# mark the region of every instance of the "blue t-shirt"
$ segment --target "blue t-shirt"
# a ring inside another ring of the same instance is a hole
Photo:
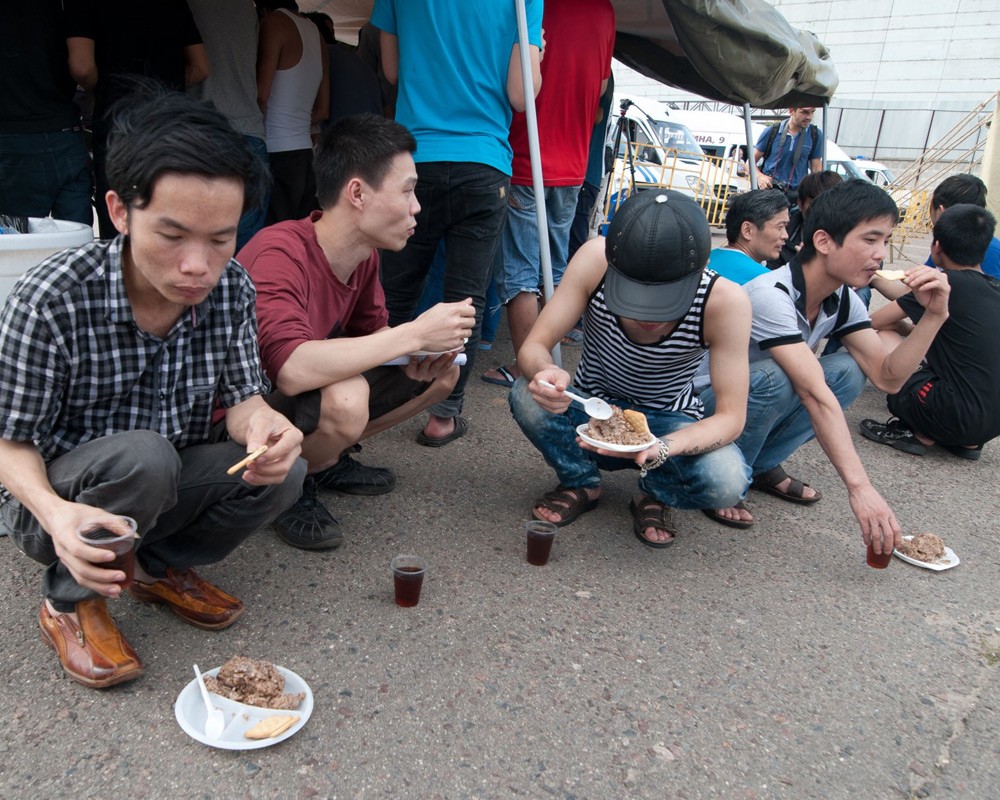
[[[742,251],[724,248],[716,248],[711,251],[707,267],[724,277],[740,285],[744,285],[749,281],[768,272],[768,268],[756,261]]]
[[[1000,280],[1000,239],[994,237],[988,247],[986,253],[980,266],[983,272]],[[930,255],[925,263],[926,266],[937,267]]]
[[[507,140],[513,112],[506,91],[507,74],[513,46],[518,41],[515,5],[509,0],[376,0],[371,18],[372,25],[399,38],[399,72],[396,120],[409,129],[417,140],[416,162],[452,161],[482,163],[511,175],[512,150]],[[525,0],[530,44],[540,47],[543,0]]]
[[[791,189],[795,189],[809,171],[809,161],[822,158],[822,132],[817,126],[811,125],[797,135],[787,134],[782,145],[782,133],[787,130],[788,120],[781,123],[772,143],[771,148],[761,167],[761,172]],[[767,141],[771,134],[771,127],[764,131],[755,144],[755,150],[765,153]],[[803,143],[798,161],[793,171],[791,163],[799,137],[803,135],[807,137]]]

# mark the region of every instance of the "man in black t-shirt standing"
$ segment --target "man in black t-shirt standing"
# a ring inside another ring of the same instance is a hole
[[[60,0],[40,0],[34,3],[25,2],[5,4],[0,32],[0,52],[4,58],[0,74],[0,214],[39,217],[51,216],[90,225],[92,221],[90,160],[80,125],[80,110],[73,101],[75,85],[67,66],[67,48]]]
[[[934,225],[931,253],[935,265],[947,272],[951,290],[948,307],[949,316],[929,348],[924,364],[915,372],[900,391],[887,397],[889,411],[896,417],[883,424],[866,418],[861,424],[861,433],[867,438],[914,455],[923,455],[935,442],[956,456],[970,460],[980,459],[984,443],[1000,435],[1000,407],[995,400],[1000,394],[1000,344],[996,337],[996,321],[1000,316],[1000,281],[984,273],[980,266],[994,233],[996,221],[986,209],[970,204],[958,204],[944,211]],[[924,310],[908,292],[872,315],[872,324],[883,338],[901,341],[900,324],[906,317],[917,323]]]
[[[95,205],[102,240],[118,235],[107,210],[106,195],[109,188],[105,171],[108,132],[111,126],[108,113],[117,100],[133,91],[132,77],[139,76],[158,80],[171,89],[182,91],[208,77],[210,69],[207,53],[187,3],[182,0],[63,0],[70,70],[73,77],[80,86],[95,93],[93,132],[94,175],[96,184]]]

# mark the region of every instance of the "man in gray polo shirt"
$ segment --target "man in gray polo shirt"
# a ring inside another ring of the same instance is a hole
[[[901,543],[901,529],[892,511],[871,483],[854,448],[843,411],[862,391],[866,376],[882,391],[897,392],[917,367],[947,316],[949,286],[945,274],[924,266],[908,272],[905,282],[925,311],[913,334],[891,351],[872,329],[864,304],[851,289],[867,285],[884,258],[886,246],[899,214],[887,193],[864,181],[847,181],[818,196],[806,219],[801,252],[790,264],[745,284],[754,310],[750,346],[750,390],[746,425],[737,443],[753,471],[753,487],[799,505],[811,505],[822,497],[817,490],[785,473],[781,462],[814,436],[843,479],[866,545],[871,540],[876,553]],[[747,528],[753,519],[744,504],[733,508],[705,510],[707,514],[721,524]],[[848,351],[819,358],[815,354],[821,339],[828,337],[840,338]],[[708,410],[715,405],[711,387],[700,395]]]

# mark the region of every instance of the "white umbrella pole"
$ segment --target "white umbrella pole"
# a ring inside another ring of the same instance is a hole
[[[525,0],[515,0],[517,18],[520,60],[525,99],[525,110],[533,188],[536,201],[535,205],[544,296],[547,301],[552,296],[554,289],[548,234],[547,217],[544,199],[544,185],[540,159],[535,97],[533,84],[526,15]],[[560,343],[556,342],[552,353],[554,364],[562,366]]]
[[[748,166],[751,188],[755,190],[758,188],[758,179],[757,168],[754,155],[754,147],[755,143],[752,137],[751,107],[749,103],[745,103],[743,107],[743,111],[747,149]]]

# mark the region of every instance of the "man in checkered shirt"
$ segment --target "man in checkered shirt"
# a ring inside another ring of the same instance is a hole
[[[14,288],[0,316],[0,520],[20,549],[46,566],[40,621],[43,638],[55,651],[68,677],[90,687],[104,687],[139,677],[143,665],[109,615],[105,598],[118,598],[128,580],[123,569],[108,567],[112,552],[85,544],[76,533],[97,526],[121,534],[128,530],[122,514],[137,521],[135,579],[129,588],[136,600],[164,604],[187,623],[212,630],[228,627],[243,611],[243,603],[197,576],[192,567],[217,562],[298,499],[306,464],[299,458],[302,434],[262,399],[269,387],[258,360],[253,284],[232,258],[241,211],[256,204],[266,176],[260,162],[216,110],[177,93],[131,98],[115,121],[108,159],[108,210],[121,236],[59,253],[29,271]],[[242,472],[229,477],[226,468],[266,443],[268,450]],[[212,426],[215,408],[223,422]]]

